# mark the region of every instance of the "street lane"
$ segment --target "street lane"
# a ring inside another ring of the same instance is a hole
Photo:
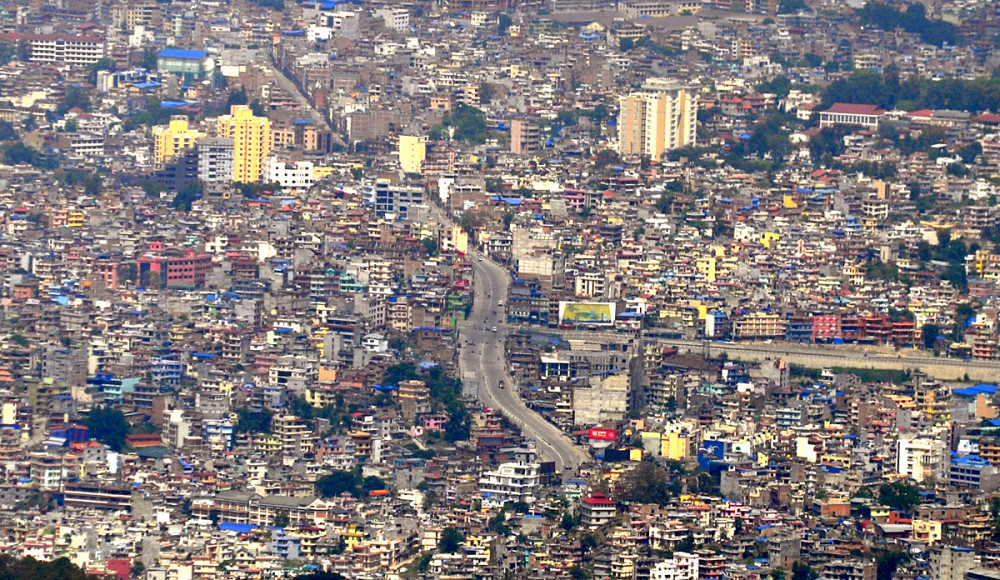
[[[507,327],[503,320],[503,309],[498,304],[507,300],[508,276],[502,267],[475,254],[472,258],[474,267],[474,304],[468,320],[460,324],[461,351],[459,360],[462,376],[474,375],[478,380],[477,398],[485,405],[498,410],[522,431],[524,436],[534,441],[542,458],[554,461],[557,471],[564,475],[576,473],[580,464],[590,459],[586,451],[576,445],[558,428],[527,407],[520,397],[517,386],[507,371],[505,356],[505,342]],[[502,380],[504,388],[499,387]]]

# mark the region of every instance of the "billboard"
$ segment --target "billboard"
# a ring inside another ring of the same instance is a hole
[[[572,302],[560,301],[559,306],[559,324],[601,325],[613,325],[615,318],[616,304],[599,302]]]
[[[617,437],[617,433],[616,430],[610,429],[594,428],[590,428],[588,432],[588,438],[592,440],[612,441],[616,441]]]

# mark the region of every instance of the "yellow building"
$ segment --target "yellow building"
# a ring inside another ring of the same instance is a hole
[[[620,131],[620,153],[624,156],[645,156],[658,160],[665,151],[693,144],[696,139],[698,96],[691,88],[671,80],[652,78],[646,81],[640,90],[621,97],[618,124]]]
[[[672,460],[682,460],[687,458],[688,454],[688,437],[678,432],[666,432],[661,437],[661,454],[664,458]]]
[[[233,139],[234,144],[233,165],[233,181],[243,183],[259,181],[263,171],[264,163],[270,151],[271,139],[271,122],[266,118],[255,116],[249,107],[244,105],[232,105],[230,115],[220,116],[217,123],[219,137]]]
[[[404,172],[409,173],[420,173],[422,168],[422,164],[426,156],[426,142],[425,137],[404,135],[399,137],[399,150],[398,152],[400,165]]]
[[[912,522],[912,533],[913,539],[931,544],[941,541],[942,537],[942,523],[939,521],[914,519]]]
[[[194,147],[195,141],[206,135],[189,127],[188,117],[183,116],[172,116],[168,125],[153,127],[154,143],[154,162],[161,165],[172,159],[185,150]]]

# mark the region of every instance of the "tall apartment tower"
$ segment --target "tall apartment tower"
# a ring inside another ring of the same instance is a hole
[[[620,98],[619,132],[620,152],[622,156],[646,156],[658,160],[666,151],[694,144],[696,139],[698,96],[693,88],[672,80],[656,78],[646,80],[641,89]]]
[[[265,161],[270,151],[271,141],[271,124],[269,119],[255,116],[249,107],[244,105],[232,105],[230,115],[220,116],[217,122],[218,137],[233,139],[233,181],[243,183],[259,181],[262,175]]]

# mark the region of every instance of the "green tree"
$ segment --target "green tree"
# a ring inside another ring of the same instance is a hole
[[[880,503],[902,511],[908,511],[920,503],[919,489],[914,485],[904,482],[899,481],[880,486],[879,491]]]
[[[315,488],[318,495],[325,498],[338,496],[344,493],[349,493],[356,497],[360,497],[357,478],[353,472],[347,471],[334,471],[316,480]]]
[[[439,542],[439,548],[441,552],[448,553],[455,553],[461,546],[461,545],[465,540],[465,538],[456,528],[449,526],[442,531],[441,538]]]
[[[48,156],[33,148],[27,146],[21,143],[14,143],[4,147],[3,152],[3,158],[5,163],[9,165],[27,164],[39,169],[49,169],[53,170],[58,167],[58,162],[53,158]]]
[[[500,36],[504,36],[510,27],[513,23],[511,17],[505,13],[500,13],[498,20],[498,24],[497,31]]]
[[[940,332],[940,326],[930,323],[926,323],[920,327],[925,348],[929,349],[933,349]]]
[[[85,423],[91,437],[107,445],[112,451],[119,452],[125,447],[125,439],[128,432],[128,424],[124,415],[120,410],[104,406],[97,406],[92,409],[88,415]]]
[[[65,557],[46,562],[36,560],[31,557],[20,559],[5,554],[0,556],[0,580],[97,580],[97,576],[89,575]]]
[[[272,414],[267,411],[253,411],[247,408],[241,408],[237,410],[237,423],[234,427],[234,433],[270,433],[271,425]]]
[[[56,111],[59,115],[63,115],[70,110],[74,108],[79,108],[85,112],[89,112],[91,108],[91,103],[90,98],[86,90],[82,87],[76,85],[67,87],[62,98],[57,105]]]
[[[671,489],[671,478],[666,470],[650,462],[642,462],[634,469],[622,476],[621,495],[622,499],[630,502],[650,504],[665,505],[670,502],[674,494]]]
[[[0,121],[0,141],[10,141],[18,139],[18,134],[14,128],[13,124],[8,121]]]

